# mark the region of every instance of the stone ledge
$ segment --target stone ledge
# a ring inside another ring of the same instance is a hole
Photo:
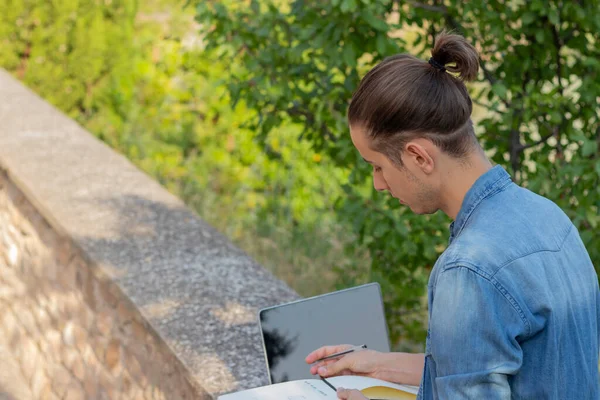
[[[115,296],[122,297],[138,310],[149,326],[190,372],[200,387],[213,396],[229,391],[257,386],[268,383],[255,314],[259,308],[295,299],[297,294],[250,258],[197,216],[175,197],[117,153],[91,135],[77,124],[26,88],[4,71],[0,69],[0,167],[59,235],[69,238],[85,257],[99,278],[115,285]]]

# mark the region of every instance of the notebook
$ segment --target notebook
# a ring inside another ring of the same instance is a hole
[[[321,380],[317,379],[305,379],[275,384],[256,388],[225,395],[219,396],[217,400],[333,400],[337,399],[336,391]],[[360,390],[368,399],[397,400],[415,400],[419,388],[415,386],[401,385],[363,376],[339,376],[326,379],[334,387],[340,387]]]

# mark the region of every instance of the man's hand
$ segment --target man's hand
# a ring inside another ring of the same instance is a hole
[[[368,398],[363,395],[360,391],[356,390],[350,390],[342,388],[338,388],[337,393],[338,399],[347,400],[369,400]]]
[[[334,359],[319,362],[311,366],[310,374],[326,377],[341,375],[349,375],[366,376],[400,384],[419,385],[421,380],[424,363],[424,354],[396,353],[383,353],[371,350],[359,350]],[[338,345],[336,346],[325,346],[309,354],[306,358],[306,363],[311,364],[324,357],[349,349],[352,345]]]
[[[385,379],[379,372],[379,367],[383,366],[385,355],[386,354],[371,350],[360,350],[344,355],[339,358],[323,361],[311,366],[310,370],[311,374],[326,377],[341,375],[354,375],[367,376],[380,379]],[[317,360],[338,352],[340,352],[352,347],[349,345],[339,345],[337,346],[325,346],[313,352],[306,357],[306,363],[311,364]]]

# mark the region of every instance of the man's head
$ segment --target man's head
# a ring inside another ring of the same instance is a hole
[[[476,50],[459,35],[441,34],[437,38],[429,63],[404,54],[387,58],[371,70],[362,80],[352,99],[348,112],[348,118],[353,143],[364,159],[373,165],[374,186],[378,190],[386,190],[418,214],[433,213],[442,207],[442,191],[452,170],[468,164],[473,154],[482,154],[470,119],[472,103],[464,82],[475,78],[478,71],[478,56]]]

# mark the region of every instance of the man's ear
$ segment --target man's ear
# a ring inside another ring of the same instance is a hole
[[[431,153],[431,149],[423,143],[418,142],[414,141],[409,141],[405,146],[405,153],[403,158],[405,163],[411,163],[415,167],[419,169],[424,173],[429,175],[433,172],[435,164],[434,160]]]

